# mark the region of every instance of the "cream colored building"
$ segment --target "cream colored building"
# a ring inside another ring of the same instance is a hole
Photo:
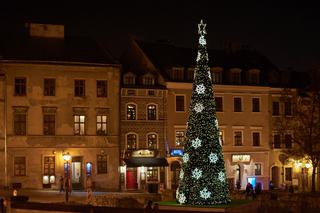
[[[1,161],[0,184],[9,186],[16,185],[26,188],[38,189],[47,188],[57,189],[61,187],[59,180],[62,175],[66,181],[68,175],[73,189],[82,189],[86,187],[86,176],[91,176],[95,188],[113,191],[119,190],[119,117],[120,65],[102,52],[93,41],[85,39],[64,37],[64,27],[59,25],[29,24],[30,38],[19,40],[18,46],[8,42],[8,49],[4,51],[0,69],[4,75],[1,79],[2,89],[6,89],[6,93],[1,92],[1,117],[5,118],[3,112],[6,112],[6,124],[1,123],[1,146],[0,153]],[[70,161],[65,161],[63,157],[67,155],[71,156]],[[7,130],[5,139],[3,130]]]

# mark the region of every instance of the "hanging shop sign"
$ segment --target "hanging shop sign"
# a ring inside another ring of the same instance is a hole
[[[170,152],[170,156],[173,157],[182,157],[184,153],[184,150],[182,149],[171,149]]]
[[[232,155],[232,162],[236,163],[245,162],[250,162],[250,155],[246,154],[234,154],[236,155]]]
[[[140,149],[142,150],[139,150],[133,151],[131,156],[134,157],[155,157],[155,153],[154,150]]]

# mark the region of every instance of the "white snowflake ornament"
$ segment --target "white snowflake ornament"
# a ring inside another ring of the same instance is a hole
[[[198,62],[200,59],[201,54],[198,52],[196,61]]]
[[[225,174],[221,171],[220,173],[219,171],[218,179],[222,182],[226,181],[225,180]]]
[[[216,163],[218,159],[218,157],[216,153],[211,153],[209,156],[210,163]]]
[[[202,84],[200,84],[196,86],[196,92],[199,94],[204,94],[205,93],[205,89],[206,89],[204,85]]]
[[[186,163],[189,161],[189,154],[188,153],[184,153],[183,158],[183,162]]]
[[[194,109],[197,113],[202,112],[204,108],[202,104],[201,103],[197,103],[194,108]]]
[[[209,69],[208,74],[208,76],[211,80],[211,73]]]
[[[192,177],[198,180],[202,175],[202,170],[200,170],[197,168],[193,170],[192,173]]]
[[[179,176],[180,179],[183,179],[184,175],[184,171],[182,170],[181,169]]]
[[[179,193],[178,199],[179,203],[184,204],[186,200],[186,198],[184,194],[185,193]]]
[[[202,45],[206,45],[206,40],[202,34],[199,39],[199,43]]]
[[[206,199],[207,199],[211,196],[211,192],[206,189],[208,188],[204,188],[204,189],[200,191],[200,197]]]
[[[190,142],[192,142],[192,146],[196,149],[201,146],[201,142],[203,142],[198,138],[195,139]]]

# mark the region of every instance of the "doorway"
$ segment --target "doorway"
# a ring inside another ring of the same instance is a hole
[[[127,168],[126,173],[126,189],[130,190],[134,190],[138,189],[137,176],[137,168]]]
[[[280,171],[280,168],[277,166],[273,166],[272,169],[271,174],[272,172],[272,182],[275,188],[279,188]]]
[[[83,189],[83,183],[82,166],[82,157],[72,157],[72,164],[71,169],[72,167],[72,173],[71,171],[72,177],[71,176],[72,181],[72,189],[77,189],[75,190]]]
[[[237,187],[237,183],[238,185],[239,183],[241,188],[241,168],[239,164],[235,166],[235,183]]]

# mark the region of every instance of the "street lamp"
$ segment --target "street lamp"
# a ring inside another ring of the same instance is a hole
[[[69,162],[71,158],[70,154],[68,153],[70,152],[65,152],[67,153],[63,153],[63,158],[65,162],[66,160],[66,180],[65,184],[66,182],[65,187],[66,187],[65,190],[66,194],[65,195],[65,201],[68,202],[69,198],[69,186],[70,188],[69,183]]]

